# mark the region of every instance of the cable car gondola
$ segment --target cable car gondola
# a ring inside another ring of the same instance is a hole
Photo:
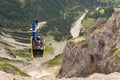
[[[43,35],[39,34],[41,35],[36,35],[35,26],[37,25],[37,21],[35,19],[32,23],[32,36],[30,41],[31,47],[31,57],[34,58],[39,57],[43,57],[45,54],[45,43]]]

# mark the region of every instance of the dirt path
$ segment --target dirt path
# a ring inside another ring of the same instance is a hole
[[[21,43],[14,40],[16,39],[13,39],[11,35],[6,34],[2,33],[3,35],[4,36],[0,35],[1,41],[3,41],[7,44],[11,45],[12,46],[16,49],[24,49],[29,47],[31,45],[23,43]]]
[[[45,21],[41,22],[39,22],[35,29],[36,32],[38,30],[41,29],[41,27],[45,25],[47,22]]]
[[[82,21],[85,17],[88,11],[87,9],[84,14],[76,21],[73,23],[70,31],[72,37],[74,38],[79,36],[80,29],[81,29],[83,25],[82,26]]]

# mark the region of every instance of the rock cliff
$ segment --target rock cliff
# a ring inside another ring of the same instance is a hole
[[[86,77],[94,73],[99,73],[108,74],[114,72],[120,72],[120,11],[116,11],[118,12],[114,12],[112,16],[107,21],[105,25],[102,25],[100,19],[97,20],[93,26],[88,31],[87,37],[86,40],[82,40],[77,42],[71,41],[70,41],[67,43],[65,48],[63,52],[63,59],[61,68],[57,77],[61,78],[62,77]]]

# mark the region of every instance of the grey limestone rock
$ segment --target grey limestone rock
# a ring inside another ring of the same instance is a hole
[[[94,73],[99,73],[108,74],[114,72],[120,72],[120,11],[116,11],[118,12],[114,12],[112,16],[108,19],[106,23],[103,27],[99,27],[99,24],[98,26],[100,20],[97,21],[93,27],[88,30],[88,34],[86,40],[77,42],[77,43],[70,41],[67,43],[65,48],[63,52],[63,59],[61,68],[57,77],[61,78],[62,77],[86,77]]]

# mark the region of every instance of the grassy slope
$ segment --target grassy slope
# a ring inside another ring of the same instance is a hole
[[[47,65],[49,67],[60,66],[62,61],[63,56],[61,55],[63,54],[58,54],[60,55],[56,55],[55,58],[44,63],[43,64],[43,65]]]
[[[28,74],[22,71],[12,64],[16,63],[23,64],[28,64],[30,63],[26,63],[22,61],[18,60],[12,60],[5,58],[1,58],[0,56],[0,63],[1,61],[0,66],[0,70],[2,71],[6,71],[4,72],[10,73],[15,75],[28,76],[30,76]]]

